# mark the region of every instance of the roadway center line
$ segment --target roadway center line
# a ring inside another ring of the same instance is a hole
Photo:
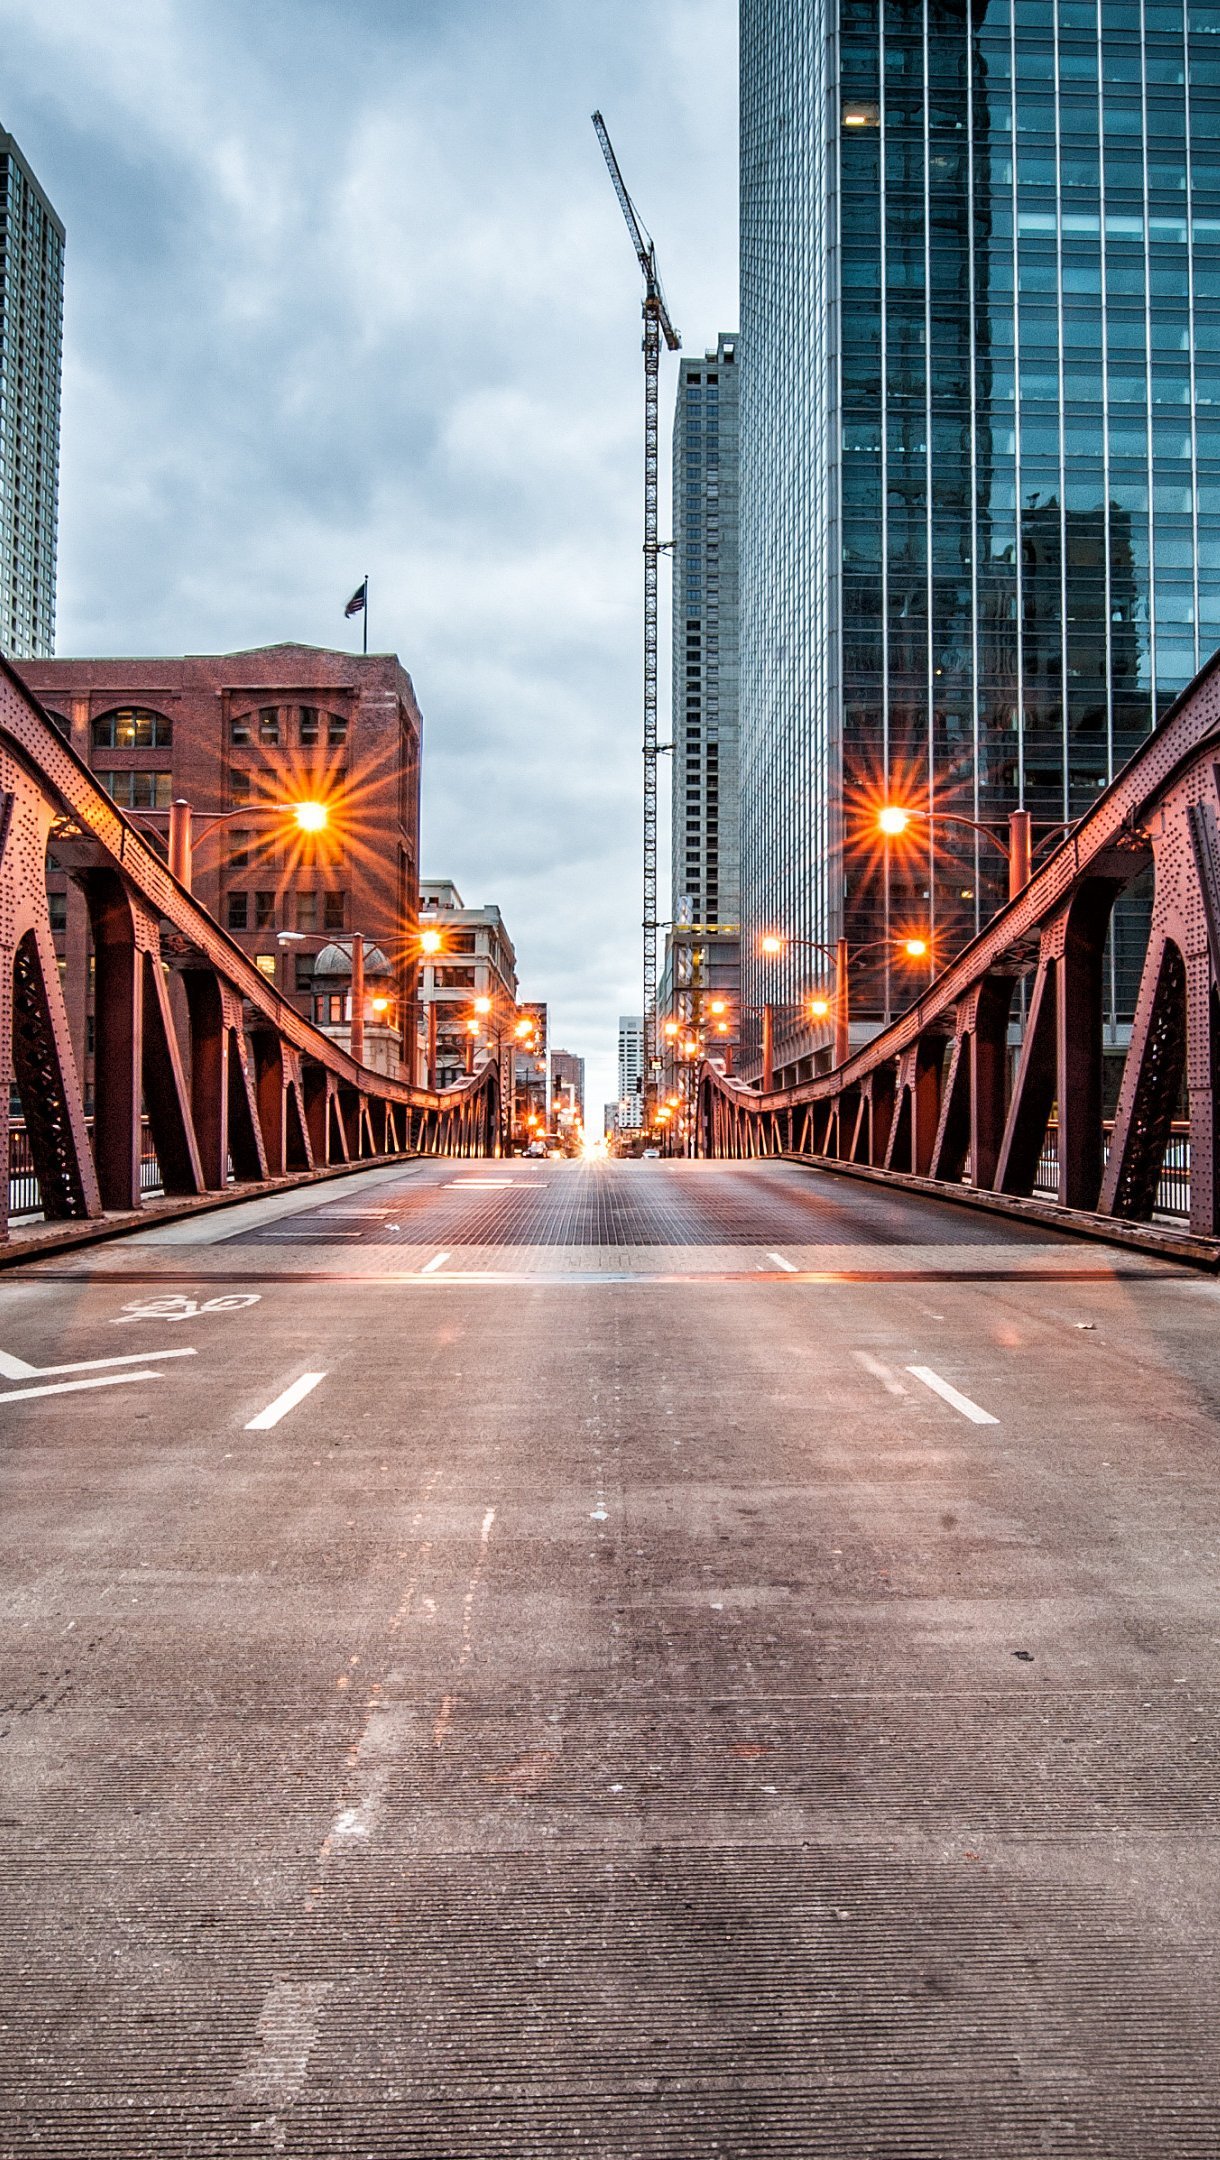
[[[971,1422],[982,1425],[995,1425],[999,1421],[946,1381],[930,1368],[910,1364],[906,1370]]]
[[[795,1273],[800,1272],[796,1266],[777,1252],[767,1252],[766,1257],[774,1262],[782,1270]]]
[[[268,1407],[247,1423],[245,1430],[264,1430],[272,1428],[315,1388],[327,1376],[324,1372],[304,1373],[277,1397]]]
[[[449,1251],[437,1252],[418,1272],[425,1275],[431,1274],[439,1270],[450,1257]]]
[[[96,1371],[119,1366],[146,1364],[151,1360],[159,1364],[164,1359],[197,1355],[194,1348],[171,1348],[158,1353],[145,1352],[39,1368],[4,1352],[0,1352],[0,1378],[20,1379]]]
[[[107,1373],[90,1380],[67,1381],[7,1391],[0,1395],[0,1404],[10,1401],[62,1394],[139,1381],[160,1379],[163,1375],[151,1370],[139,1370]]]

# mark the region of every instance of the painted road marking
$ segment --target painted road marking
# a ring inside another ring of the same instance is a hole
[[[39,1368],[0,1350],[0,1377],[13,1379],[56,1376],[72,1373],[89,1372],[121,1366],[149,1362],[150,1353],[125,1354],[113,1357],[55,1365],[44,1368]],[[170,1358],[196,1355],[194,1348],[176,1348],[151,1354],[158,1363]]]
[[[777,1252],[767,1252],[766,1257],[775,1262],[778,1267],[787,1272],[799,1272],[796,1266]]]
[[[312,1391],[327,1376],[324,1372],[304,1373],[276,1398],[268,1407],[247,1423],[245,1430],[264,1430],[272,1428]]]
[[[179,1294],[130,1302],[124,1306],[121,1314],[110,1324],[125,1324],[145,1320],[182,1321],[203,1314],[247,1309],[262,1299],[259,1293],[219,1295],[199,1302],[184,1294]]]
[[[439,1270],[450,1257],[450,1252],[443,1251],[438,1253],[419,1270],[420,1274],[429,1275]]]
[[[929,1368],[911,1365],[906,1370],[971,1422],[982,1425],[997,1425],[999,1420],[987,1412]]]
[[[87,1380],[61,1382],[7,1391],[0,1395],[0,1403],[95,1389],[106,1386],[146,1380],[158,1380],[164,1375],[150,1370],[113,1372]]]
[[[509,1187],[526,1181],[510,1178],[468,1178],[448,1182],[448,1189],[499,1188]]]

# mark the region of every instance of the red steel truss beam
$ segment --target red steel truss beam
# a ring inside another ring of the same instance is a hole
[[[8,664],[0,659],[0,1169],[0,1236],[6,1236],[9,1102],[16,1084],[48,1218],[90,1217],[140,1206],[140,1118],[146,1109],[167,1193],[192,1194],[225,1189],[229,1161],[238,1181],[256,1181],[339,1161],[373,1160],[405,1151],[481,1156],[499,1145],[498,1069],[493,1065],[441,1094],[390,1079],[353,1060],[287,1002],[182,885],[110,798]],[[86,890],[95,961],[95,1107],[91,1139],[55,956],[46,886],[47,850],[53,831],[55,851]],[[171,995],[165,964],[182,980],[181,998]]]
[[[1220,1085],[1220,654],[1178,698],[1159,726],[1013,901],[1007,904],[904,1014],[832,1072],[798,1085],[761,1094],[707,1063],[700,1079],[700,1147],[715,1156],[791,1152],[935,1181],[1029,1199],[1053,1117],[1057,1132],[1058,1203],[1065,1208],[1139,1222],[1152,1216],[1171,1126],[1185,1088],[1189,1116],[1191,1232],[1211,1240],[1220,1232],[1220,1161],[1216,1120]],[[1103,1117],[1103,956],[1114,901],[1149,868],[1155,881],[1151,933],[1108,1155]],[[1021,1053],[1010,1085],[1007,1033],[1016,984],[1030,979]]]

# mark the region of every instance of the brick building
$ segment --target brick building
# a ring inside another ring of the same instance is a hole
[[[357,932],[386,955],[393,985],[389,1021],[409,1057],[416,1030],[419,799],[422,722],[411,681],[394,655],[358,655],[288,643],[223,656],[22,661],[19,672],[117,803],[147,830],[167,834],[170,801],[184,797],[193,808],[195,895],[306,1017],[315,1017],[313,971],[320,951]],[[71,1024],[87,1077],[90,1043],[88,935],[83,897],[65,876],[49,878]],[[324,833],[301,832],[289,806],[304,800],[324,800],[330,813]]]

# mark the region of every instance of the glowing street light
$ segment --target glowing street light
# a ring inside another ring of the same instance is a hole
[[[917,936],[913,936],[903,940],[902,951],[906,958],[913,960],[920,960],[928,957],[930,946],[927,939]]]
[[[443,937],[441,931],[435,928],[428,928],[421,931],[419,938],[419,944],[421,952],[430,957],[437,955],[443,950]]]
[[[244,819],[292,817],[301,833],[313,835],[325,830],[329,822],[329,809],[325,802],[309,800],[242,804],[217,814],[196,830],[193,825],[193,809],[187,798],[179,797],[170,804],[168,836],[168,861],[171,874],[190,892],[193,882],[193,855],[195,846],[214,830],[236,817]]]

